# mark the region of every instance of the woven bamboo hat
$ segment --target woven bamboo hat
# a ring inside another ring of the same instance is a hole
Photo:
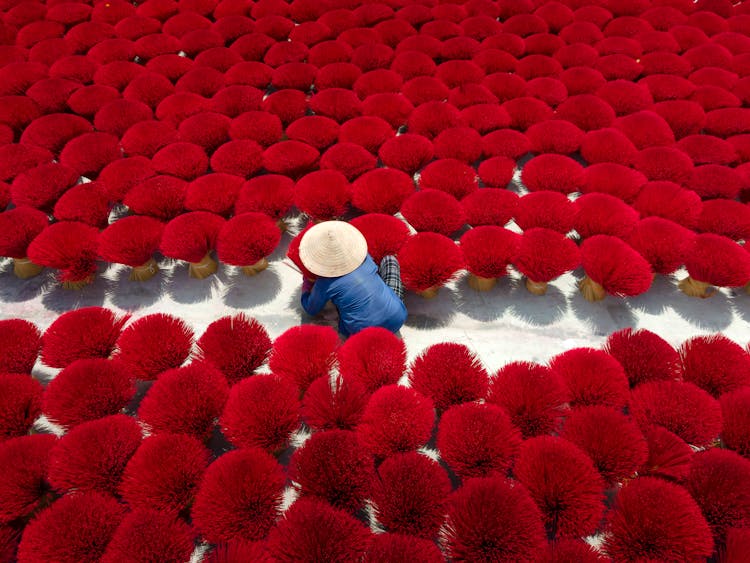
[[[300,243],[299,252],[300,258],[305,267],[316,275],[323,277],[338,277],[352,272],[363,263],[368,251],[366,239],[357,228],[344,221],[326,221],[313,226],[305,233]]]

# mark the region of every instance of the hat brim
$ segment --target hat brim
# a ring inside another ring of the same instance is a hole
[[[300,259],[305,267],[315,275],[323,277],[338,277],[350,273],[362,264],[366,257],[368,251],[366,239],[358,229],[347,222],[341,221],[326,221],[313,226],[304,234],[300,243],[299,252]]]

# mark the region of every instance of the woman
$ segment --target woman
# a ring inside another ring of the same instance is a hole
[[[299,247],[300,260],[309,271],[319,277],[315,280],[303,280],[301,303],[306,312],[311,315],[319,313],[329,299],[337,307],[339,314],[339,332],[348,336],[368,327],[382,327],[397,333],[405,321],[407,312],[402,299],[403,295],[398,262],[394,256],[385,256],[378,268],[367,252],[367,243],[364,237],[354,226],[342,221],[327,221],[315,225],[304,234]]]

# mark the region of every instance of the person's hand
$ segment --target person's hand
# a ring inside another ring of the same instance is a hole
[[[311,291],[316,280],[312,280],[307,278],[303,278],[302,289],[302,293],[306,293]]]

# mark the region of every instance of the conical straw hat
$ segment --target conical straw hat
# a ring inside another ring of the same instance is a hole
[[[357,228],[344,221],[328,221],[314,225],[304,235],[300,243],[299,252],[301,261],[308,270],[316,275],[323,277],[337,277],[350,273],[362,264],[367,254],[367,241]]]

